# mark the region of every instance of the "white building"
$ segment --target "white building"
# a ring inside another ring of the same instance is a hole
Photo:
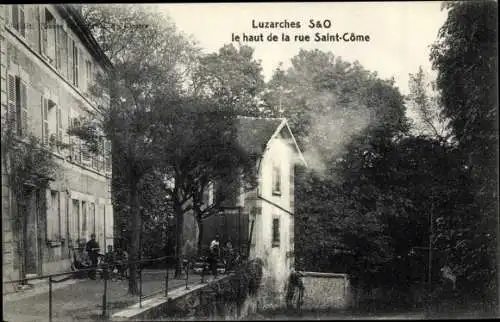
[[[256,189],[241,195],[235,194],[234,198],[223,204],[229,209],[224,216],[213,216],[206,219],[204,223],[204,245],[218,233],[223,243],[229,238],[237,248],[247,249],[247,241],[250,240],[249,259],[261,258],[264,263],[264,273],[261,287],[263,291],[263,296],[269,296],[268,303],[278,304],[284,300],[284,288],[291,269],[294,265],[294,177],[296,165],[306,165],[305,161],[286,120],[279,118],[265,118],[239,117],[236,124],[238,135],[238,141],[248,154],[255,157],[258,179],[258,185]]]

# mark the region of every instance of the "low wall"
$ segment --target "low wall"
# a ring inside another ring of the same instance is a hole
[[[317,272],[301,272],[303,277],[302,278],[305,290],[304,291],[302,309],[307,310],[320,310],[341,309],[345,309],[351,306],[352,300],[352,290],[349,284],[348,274],[321,273]]]

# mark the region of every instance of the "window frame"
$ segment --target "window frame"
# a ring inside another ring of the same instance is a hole
[[[27,99],[28,99],[26,83],[19,76],[12,74],[8,74],[7,85],[7,107],[8,121],[13,128],[13,132],[20,137],[26,137],[28,134],[28,104]]]
[[[282,192],[282,173],[280,165],[276,164],[274,164],[272,170],[272,195],[275,196],[281,196]]]
[[[24,6],[26,5],[22,4],[13,4],[12,6],[11,4],[10,17],[11,17],[10,26],[21,36],[26,39],[26,11]]]
[[[272,233],[271,238],[272,244],[272,248],[279,248],[281,243],[281,221],[279,216],[273,216],[272,221]]]
[[[72,44],[72,64],[73,64],[72,68],[73,72],[72,77],[73,75],[72,83],[74,86],[79,87],[79,50],[77,45],[75,41],[73,39],[71,40]]]
[[[61,222],[62,218],[61,213],[61,193],[56,190],[50,190],[50,210],[51,214],[57,217],[52,223],[56,226],[51,228],[55,229],[55,231],[49,232],[49,225],[47,224],[47,240],[52,242],[60,242],[62,239]],[[49,218],[49,213],[47,210],[46,217],[46,221],[48,224]],[[54,195],[56,196],[56,200],[54,205]],[[52,235],[48,234],[52,232]]]
[[[57,30],[58,28],[57,20],[55,16],[49,9],[50,8],[45,7],[42,12],[43,12],[43,23],[41,33],[42,31],[42,53],[45,58],[49,60],[50,64],[57,68],[58,63],[58,40],[57,42],[58,34]],[[50,22],[50,26],[47,18],[47,14],[51,16]],[[51,42],[54,46],[48,46]],[[49,47],[52,50],[49,54]],[[49,34],[49,29],[52,30]]]

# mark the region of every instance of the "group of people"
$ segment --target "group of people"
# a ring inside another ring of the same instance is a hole
[[[84,269],[89,269],[88,274],[89,278],[95,279],[98,267],[99,267],[99,258],[103,259],[104,263],[108,265],[108,269],[105,273],[110,272],[108,271],[119,273],[120,277],[127,278],[127,265],[125,264],[128,260],[128,255],[126,251],[114,249],[112,245],[107,246],[107,251],[104,255],[100,253],[100,248],[96,238],[95,234],[91,234],[91,239],[85,244],[81,244],[80,247],[76,248],[73,257],[72,269],[76,271]]]
[[[221,247],[220,242],[220,238],[217,233],[214,239],[210,244],[208,262],[210,266],[210,269],[215,278],[218,274],[218,266],[220,262],[224,263],[225,270],[230,270],[233,268],[236,257],[237,256],[235,251],[230,240],[226,242],[226,244]]]

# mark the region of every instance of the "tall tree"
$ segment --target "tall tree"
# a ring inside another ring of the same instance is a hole
[[[489,289],[491,295],[497,292],[498,286],[494,279],[496,268],[494,255],[498,244],[497,228],[498,224],[498,95],[497,91],[498,49],[498,5],[496,1],[456,1],[444,3],[444,8],[448,9],[448,16],[438,35],[438,39],[432,48],[431,57],[434,68],[438,71],[437,86],[440,92],[444,115],[450,119],[450,128],[456,138],[464,162],[472,178],[471,188],[474,192],[474,199],[481,214],[468,223],[475,231],[475,241],[471,240],[465,242],[470,244],[467,258],[472,258],[467,263],[469,274],[467,276],[483,293]]]
[[[134,261],[139,259],[140,234],[142,230],[140,193],[145,175],[151,172],[162,159],[157,148],[160,137],[151,135],[157,114],[168,106],[168,102],[181,95],[187,71],[193,58],[197,53],[195,46],[176,30],[174,24],[158,14],[150,12],[139,6],[133,5],[84,5],[82,11],[91,30],[96,37],[99,44],[112,61],[114,68],[108,73],[99,78],[99,84],[94,89],[95,95],[102,98],[107,104],[101,104],[102,118],[97,126],[103,129],[104,136],[112,142],[113,168],[113,185],[115,212],[123,219],[129,223],[129,246],[130,260]],[[136,265],[132,265],[130,272],[129,293],[137,293]],[[96,127],[91,122],[82,127]],[[143,26],[137,29],[129,26]],[[93,133],[87,130],[82,133]]]
[[[382,190],[384,182],[373,182],[377,169],[386,166],[385,172],[393,170],[382,162],[392,147],[408,130],[403,97],[394,86],[393,80],[382,80],[374,73],[367,71],[358,63],[349,63],[334,55],[317,50],[309,51],[302,50],[292,60],[292,65],[285,73],[279,68],[270,83],[265,102],[271,107],[281,102],[282,115],[288,117],[305,153],[306,159],[313,170],[300,173],[297,177],[297,227],[299,232],[297,247],[298,256],[305,256],[308,262],[320,263],[324,269],[335,269],[336,260],[331,254],[343,255],[351,258],[350,272],[363,275],[367,281],[382,265],[395,257],[396,252],[391,245],[385,207],[390,203],[404,204],[405,200],[395,189],[386,197],[387,191]],[[397,206],[391,205],[388,209],[395,210]]]
[[[250,46],[243,45],[238,48],[231,44],[222,47],[218,53],[212,53],[201,57],[198,65],[194,73],[193,82],[194,91],[195,95],[200,95],[211,98],[221,105],[235,108],[238,115],[253,116],[257,116],[261,115],[260,104],[260,97],[265,85],[260,61],[257,61],[253,56],[254,50]]]
[[[199,221],[215,212],[220,202],[216,202],[215,207],[208,208],[203,198],[209,184],[223,180],[228,183],[232,183],[231,187],[235,187],[239,182],[250,184],[255,181],[254,163],[240,146],[237,140],[236,114],[228,108],[199,97],[197,98],[183,98],[170,102],[158,117],[158,121],[151,135],[161,137],[161,150],[162,160],[157,167],[164,176],[178,226],[177,243],[177,254],[181,254],[183,242],[182,228],[184,216],[188,211],[193,211],[200,227],[199,234],[203,234],[203,228]],[[181,263],[179,259],[175,274],[180,275]]]

